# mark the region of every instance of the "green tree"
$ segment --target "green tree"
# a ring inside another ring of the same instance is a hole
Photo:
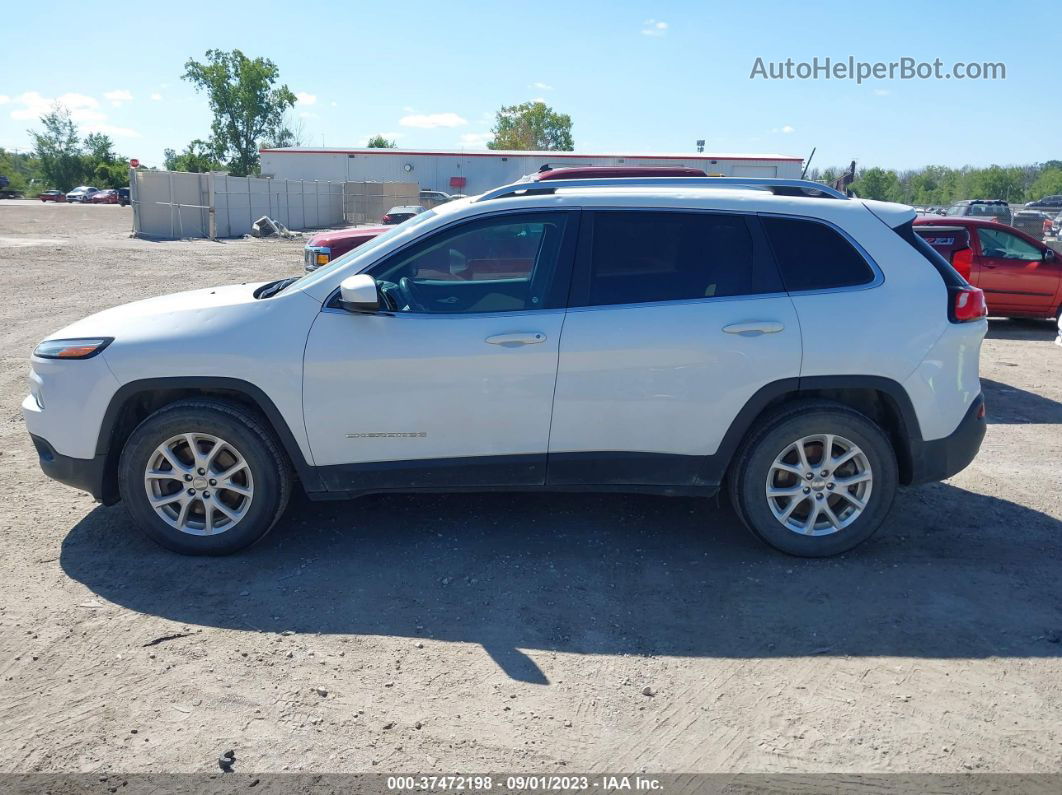
[[[389,140],[382,135],[378,134],[371,137],[368,141],[366,145],[367,148],[396,148],[396,140]]]
[[[9,189],[21,192],[28,195],[47,189],[44,183],[44,178],[40,168],[40,163],[37,158],[27,153],[12,152],[0,148],[0,173],[9,178]]]
[[[890,201],[900,201],[901,194],[899,179],[894,171],[874,167],[861,170],[851,187],[859,197],[871,199]]]
[[[218,162],[213,146],[208,142],[198,139],[193,139],[187,146],[183,152],[179,154],[168,148],[164,150],[164,168],[169,171],[179,171],[200,173],[222,169],[222,164]]]
[[[297,102],[294,93],[284,84],[276,85],[279,73],[274,62],[263,58],[248,59],[239,49],[228,51],[212,49],[205,53],[205,63],[189,59],[186,63],[183,78],[208,95],[210,107],[214,115],[212,126],[212,141],[220,157],[229,157],[229,172],[239,177],[258,172],[259,165],[259,143],[265,136],[275,140],[283,127],[284,113]]]
[[[60,190],[69,190],[78,184],[83,175],[84,165],[80,157],[81,151],[78,130],[67,109],[57,103],[50,112],[40,118],[42,130],[32,130],[28,131],[34,142],[34,148],[36,156],[40,162],[40,169],[48,184]]]
[[[571,129],[573,124],[569,115],[558,113],[544,103],[535,101],[511,106],[504,106],[497,112],[495,125],[492,129],[494,139],[486,144],[488,148],[505,150],[566,151],[575,150]]]
[[[1034,201],[1045,196],[1052,195],[1062,194],[1062,162],[1058,168],[1050,168],[1041,172],[1028,191],[1028,196],[1029,200]]]
[[[1024,174],[1020,168],[993,165],[983,169],[973,169],[968,171],[962,183],[962,187],[965,194],[964,198],[1001,199],[1008,201],[1021,201],[1025,195]]]

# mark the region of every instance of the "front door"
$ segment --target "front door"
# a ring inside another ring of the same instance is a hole
[[[975,260],[975,285],[984,291],[990,314],[1005,314],[1009,312],[1020,314],[1046,315],[1051,313],[1051,304],[1062,273],[1062,261],[1057,258],[1043,259],[1043,249],[1015,233],[990,227],[977,227],[977,237],[980,251]]]
[[[551,410],[578,211],[500,213],[448,227],[370,267],[389,310],[369,315],[349,313],[330,302],[315,321],[308,336],[304,365],[304,406],[306,427],[312,453],[329,490],[352,492],[392,488],[531,485],[544,483]]]
[[[735,417],[757,391],[771,381],[799,376],[801,359],[801,334],[793,303],[784,290],[754,218],[718,213],[687,211],[609,210],[584,213],[573,295],[563,333],[550,442],[549,483],[553,485],[711,486],[721,476],[711,459]]]

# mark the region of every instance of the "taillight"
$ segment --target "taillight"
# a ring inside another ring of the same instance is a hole
[[[965,280],[969,281],[971,277],[972,266],[973,262],[973,251],[968,247],[953,253],[951,263],[955,269]]]
[[[950,312],[950,321],[960,323],[975,321],[987,316],[987,308],[983,291],[974,287],[962,287],[949,290],[951,299]]]

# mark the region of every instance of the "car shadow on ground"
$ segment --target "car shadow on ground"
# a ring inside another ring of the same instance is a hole
[[[1058,326],[1054,320],[1046,320],[1019,318],[990,318],[987,336],[990,339],[997,339],[1027,341],[1052,341],[1058,336]]]
[[[1062,403],[1029,391],[989,379],[981,378],[981,383],[986,402],[986,418],[990,424],[1062,424]]]
[[[875,538],[847,556],[824,560],[800,560],[771,551],[745,531],[729,509],[707,500],[619,495],[512,494],[375,496],[349,502],[313,503],[298,499],[272,534],[249,551],[226,558],[191,558],[168,553],[140,535],[121,506],[95,508],[71,529],[61,548],[62,570],[103,598],[127,608],[182,623],[254,631],[405,636],[480,644],[513,679],[546,684],[545,675],[521,649],[581,653],[743,658],[818,655],[880,655],[949,658],[1062,656],[1062,577],[1062,521],[1015,504],[941,483],[901,492],[889,520]]]

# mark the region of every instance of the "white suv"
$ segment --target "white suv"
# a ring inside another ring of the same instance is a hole
[[[122,499],[140,526],[160,544],[186,554],[226,554],[259,540],[278,520],[296,483],[313,499],[420,490],[584,490],[708,496],[725,486],[741,519],[757,536],[781,550],[803,556],[836,555],[871,536],[888,512],[898,485],[946,478],[968,465],[986,430],[977,361],[986,326],[983,297],[912,231],[913,210],[905,206],[852,199],[814,182],[705,178],[593,179],[512,185],[424,212],[314,273],[277,282],[205,289],[141,301],[95,314],[52,335],[35,349],[24,416],[46,473],[109,504]]]

